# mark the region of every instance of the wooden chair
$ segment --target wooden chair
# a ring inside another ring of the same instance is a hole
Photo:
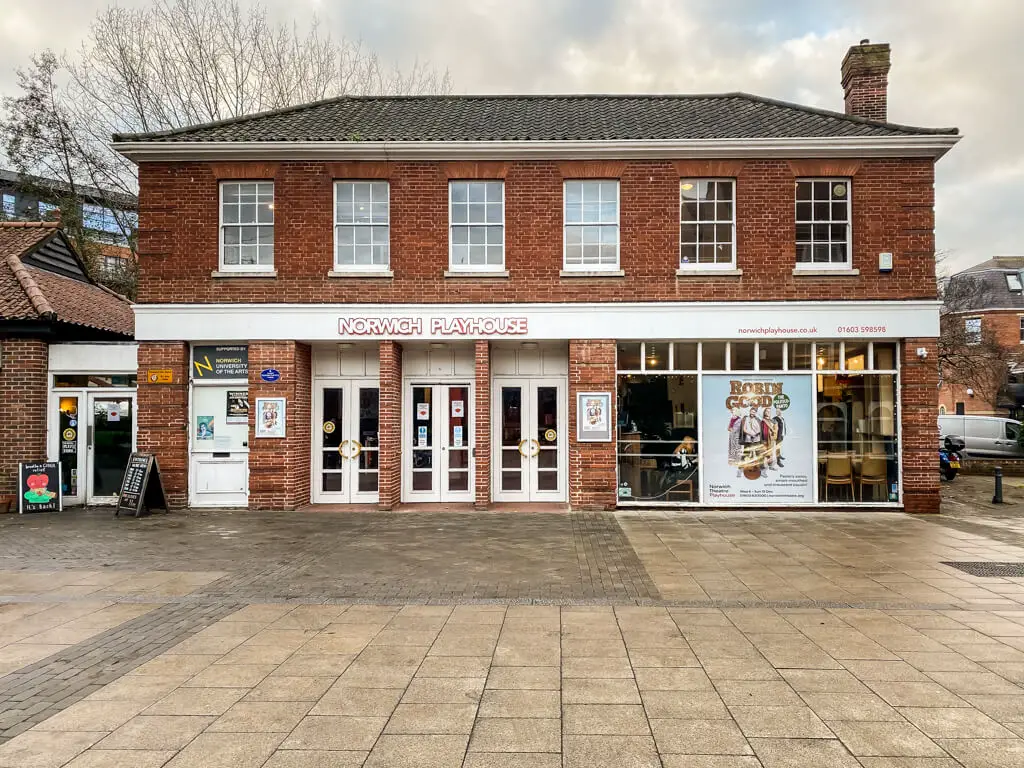
[[[881,457],[865,457],[862,464],[859,480],[860,496],[861,503],[864,501],[864,485],[881,486],[883,490],[883,501],[885,489],[888,481],[887,463],[885,459]],[[874,491],[872,495],[874,498]]]
[[[694,499],[694,486],[692,480],[683,480],[675,484],[672,488],[667,491],[666,498],[667,501],[688,501],[692,502]]]
[[[826,461],[825,490],[825,500],[829,502],[828,493],[830,486],[848,486],[851,502],[856,500],[853,476],[852,459],[848,456],[828,456]]]

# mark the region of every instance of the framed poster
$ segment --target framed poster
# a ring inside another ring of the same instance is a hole
[[[612,438],[611,407],[611,392],[579,392],[577,396],[577,441],[582,442],[610,442]]]
[[[215,432],[215,417],[211,415],[198,415],[196,418],[196,440],[213,440]]]
[[[256,398],[256,404],[257,410],[255,428],[255,438],[282,438],[286,436],[286,398]]]

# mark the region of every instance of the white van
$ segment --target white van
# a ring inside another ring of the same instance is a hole
[[[1024,458],[1024,451],[1017,442],[1021,427],[1021,422],[1001,417],[960,415],[943,415],[938,418],[940,441],[947,435],[961,436],[965,442],[965,455],[969,458],[988,458],[1019,459]]]

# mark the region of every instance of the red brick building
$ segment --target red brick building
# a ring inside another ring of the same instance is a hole
[[[130,302],[91,280],[74,246],[55,222],[0,222],[0,455],[0,495],[7,496],[16,491],[18,462],[61,461],[64,504],[112,503],[117,493],[127,459],[135,444],[135,378],[137,367],[136,346],[132,340],[134,320]]]
[[[114,137],[117,149],[140,164],[139,447],[156,452],[173,503],[292,509],[310,503],[558,504],[587,509],[629,505],[899,505],[911,512],[938,510],[935,435],[938,313],[934,275],[934,164],[959,138],[955,129],[927,129],[884,123],[888,45],[853,47],[842,65],[847,115],[747,95],[344,98],[169,132]]]
[[[997,344],[1005,350],[1004,364],[1010,369],[977,378],[983,383],[978,387],[951,380],[959,377],[947,373],[940,388],[939,413],[1008,416],[1019,419],[1024,411],[1024,293],[1024,256],[998,256],[964,270],[951,277],[952,296],[942,321],[947,337],[969,345],[975,336],[981,345]],[[1005,373],[1005,386],[999,386]]]

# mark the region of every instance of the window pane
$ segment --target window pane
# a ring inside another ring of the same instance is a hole
[[[238,202],[239,186],[236,184],[227,183],[222,185],[222,198],[225,203]]]
[[[702,353],[701,366],[702,370],[725,370],[726,350],[726,342],[703,342],[701,352]]]
[[[617,385],[617,458],[619,483],[618,494],[621,501],[673,502],[682,503],[699,501],[700,486],[698,467],[697,418],[698,417],[697,375],[634,375],[619,375]]]
[[[641,350],[639,342],[621,342],[617,344],[617,367],[620,370],[633,371],[640,371]]]
[[[754,370],[755,350],[755,344],[752,342],[730,342],[730,370],[739,371],[745,371]]]
[[[819,370],[838,370],[840,367],[840,358],[839,360],[840,347],[839,343],[834,342],[830,343],[818,343],[815,345],[816,349],[816,368]]]
[[[864,370],[867,366],[867,354],[868,346],[867,342],[855,341],[846,341],[844,347],[845,369],[850,370]]]
[[[823,503],[875,502],[882,503],[899,501],[897,455],[898,427],[895,376],[891,374],[845,375],[818,375],[817,380],[817,415],[818,463]]]
[[[468,188],[465,182],[452,182],[450,185],[450,195],[451,203],[465,203],[468,199]]]
[[[490,203],[497,203],[500,205],[502,201],[502,182],[488,182],[486,185],[486,200]]]
[[[644,346],[645,360],[646,370],[668,370],[669,366],[669,344],[665,342],[646,342]]]
[[[759,342],[758,347],[759,370],[782,370],[784,358],[784,345],[780,342]]]
[[[684,202],[681,207],[681,221],[688,222],[696,221],[698,214],[698,204],[695,202]]]
[[[486,201],[486,185],[481,182],[470,182],[468,186],[469,186],[468,198],[470,203],[482,203]]]
[[[697,350],[698,346],[697,342],[678,342],[674,344],[674,355],[673,368],[676,370],[697,370]]]
[[[897,343],[893,342],[875,342],[873,345],[873,368],[876,370],[896,370]]]
[[[808,342],[788,342],[788,349],[789,359],[788,368],[791,370],[810,370],[812,361],[812,345]]]

